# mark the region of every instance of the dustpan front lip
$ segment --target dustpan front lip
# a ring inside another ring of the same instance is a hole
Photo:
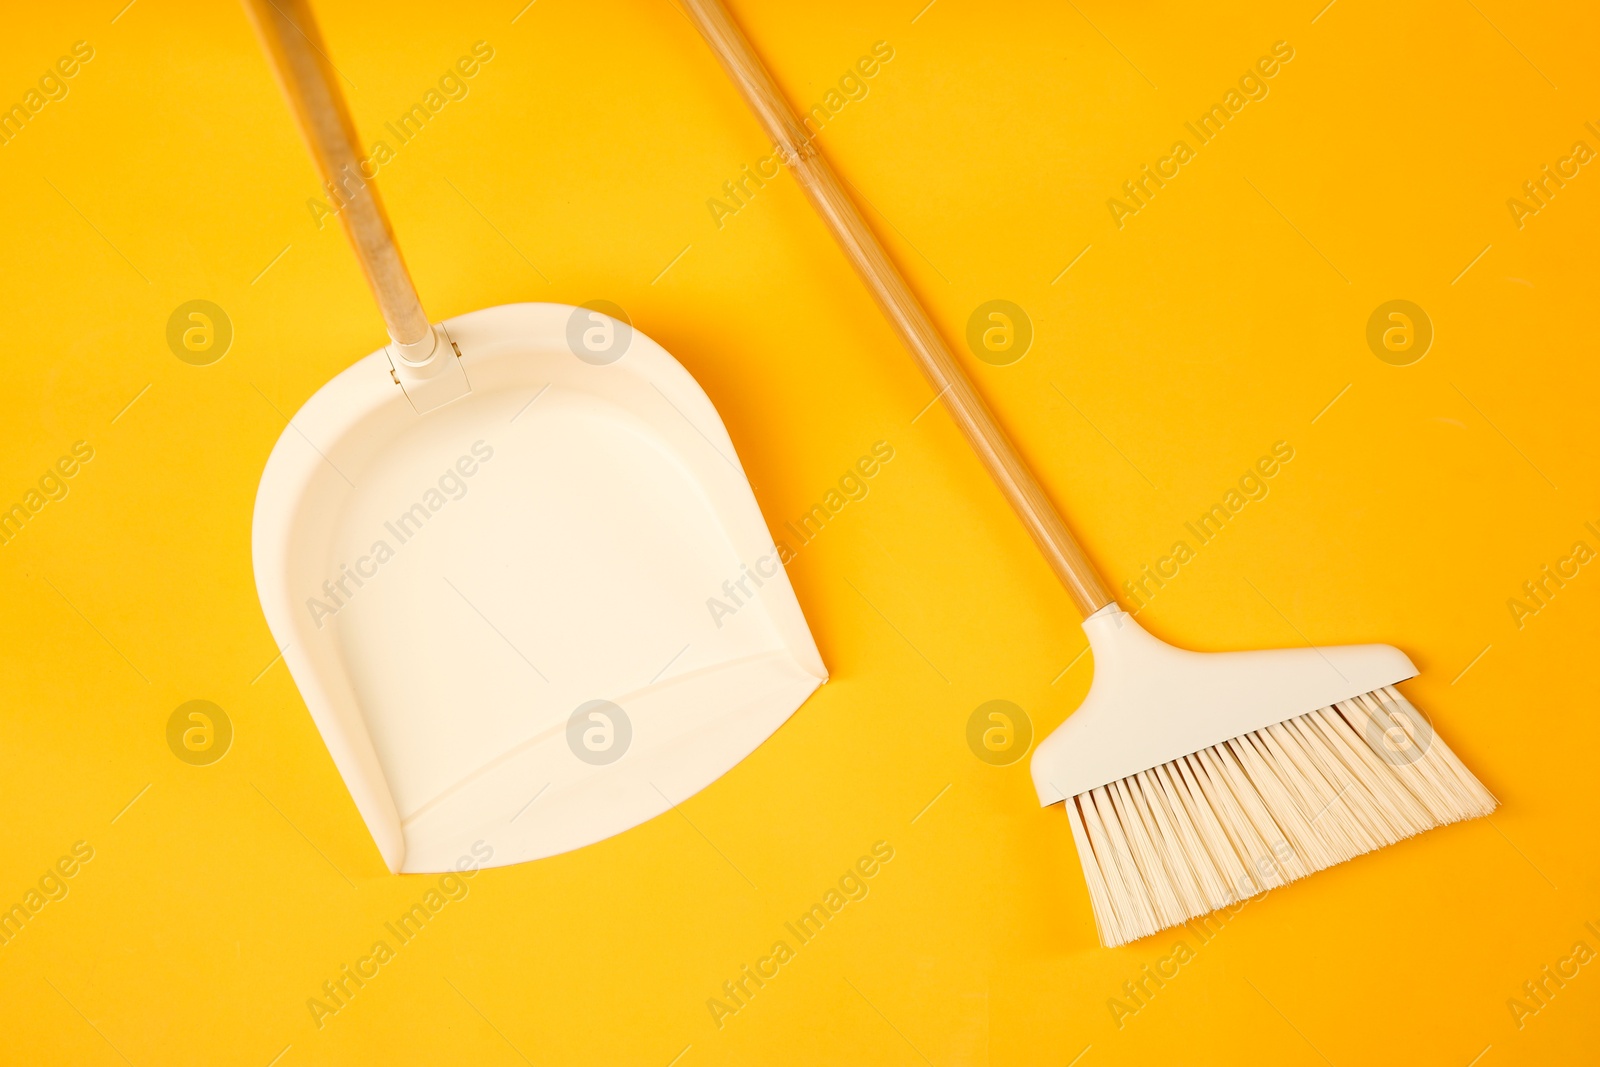
[[[767,676],[771,689],[748,706],[733,708],[658,747],[630,749],[625,760],[600,769],[600,774],[553,785],[510,829],[518,832],[508,839],[502,811],[499,823],[466,832],[465,839],[483,835],[496,850],[490,866],[502,866],[550,857],[592,845],[649,822],[725,776],[779,730],[822,683],[784,651],[776,650],[727,667],[742,671],[761,661],[786,668]],[[459,824],[443,835],[426,820],[454,798],[454,794],[406,819],[408,846],[406,873],[443,870],[462,834]],[[558,810],[564,806],[578,804],[615,788],[627,794],[625,802],[610,802],[598,819],[573,822]],[[697,750],[706,738],[726,739],[743,735],[747,743],[717,747],[718,758],[681,758],[687,746]],[[504,762],[510,764],[537,758],[536,747],[527,747]],[[614,777],[626,761],[635,764],[622,778]],[[491,778],[499,768],[487,768],[483,778]]]

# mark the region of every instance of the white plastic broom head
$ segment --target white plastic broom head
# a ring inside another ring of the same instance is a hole
[[[1404,653],[1384,645],[1215,653],[1187,652],[1156,639],[1113,604],[1085,620],[1096,676],[1079,711],[1041,743],[1031,763],[1041,804],[1065,803],[1103,945],[1113,946],[1137,939],[1437,825],[1492,812],[1497,802],[1436,736],[1427,720],[1392,685],[1418,673]]]

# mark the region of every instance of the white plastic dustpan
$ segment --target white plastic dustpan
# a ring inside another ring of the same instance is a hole
[[[492,845],[494,866],[539,858],[592,843],[647,820],[714,781],[768,737],[827,677],[784,570],[757,562],[773,557],[771,540],[729,438],[708,398],[684,368],[650,339],[599,311],[554,304],[503,305],[428,325],[369,184],[358,180],[343,215],[396,343],[355,363],[311,396],[279,438],[261,477],[253,524],[254,572],[264,615],[323,738],[388,867],[395,872],[445,871],[480,840]],[[348,192],[348,142],[314,25],[301,0],[252,0],[252,13],[324,172]],[[731,586],[737,611],[707,610],[711,597],[726,603]]]

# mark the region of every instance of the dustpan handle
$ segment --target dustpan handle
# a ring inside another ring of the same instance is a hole
[[[1113,601],[1113,597],[1037,481],[991,413],[832,170],[815,143],[720,0],[683,0],[685,8],[754,112],[811,201],[864,281],[990,474],[1019,516],[1085,618]]]
[[[396,243],[385,212],[359,150],[356,131],[337,84],[335,71],[306,0],[243,0],[323,179],[343,204],[338,213],[377,302],[389,334],[408,359],[419,362],[430,356],[435,336]]]

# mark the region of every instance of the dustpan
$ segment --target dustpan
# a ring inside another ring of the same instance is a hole
[[[255,579],[268,626],[344,781],[391,871],[446,872],[487,843],[495,866],[540,858],[595,842],[651,819],[712,782],[762,743],[827,677],[726,429],[703,390],[673,357],[629,324],[593,309],[554,304],[500,305],[431,325],[421,310],[370,183],[349,178],[362,173],[316,29],[303,2],[251,0],[250,10],[325,175],[349,195],[342,215],[395,340],[328,381],[292,418],[266,462],[257,496],[252,533]]]

